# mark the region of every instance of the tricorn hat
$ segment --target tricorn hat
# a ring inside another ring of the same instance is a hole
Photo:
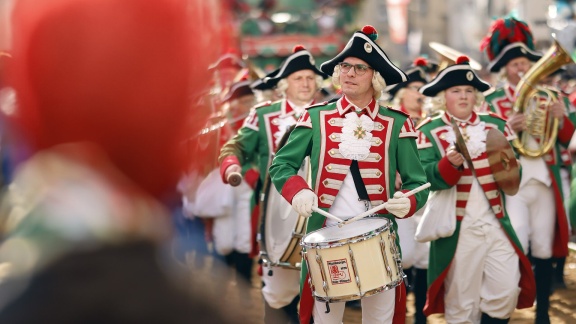
[[[293,54],[290,55],[282,64],[279,68],[277,74],[264,79],[268,86],[274,87],[280,80],[287,77],[291,74],[298,71],[303,70],[311,70],[325,79],[329,76],[322,72],[315,66],[315,62],[314,58],[311,53],[307,50],[301,45],[296,45],[293,50]]]
[[[391,97],[394,97],[399,90],[406,87],[411,83],[416,82],[428,83],[428,80],[426,76],[429,65],[428,61],[424,58],[420,57],[415,59],[412,65],[405,72],[408,77],[408,81],[399,83],[386,88],[385,91],[389,93]]]
[[[250,95],[255,94],[250,86],[251,85],[251,81],[247,80],[242,80],[232,84],[229,90],[226,94],[222,99],[222,102],[225,102],[233,100],[241,97],[246,95]]]
[[[273,84],[273,82],[267,83],[264,81],[279,73],[280,69],[276,69],[263,77],[254,81],[250,86],[253,90],[261,90],[259,91],[269,90],[274,88],[276,84]]]
[[[485,51],[487,56],[490,61],[487,68],[492,72],[497,72],[511,60],[520,57],[525,57],[533,62],[537,61],[543,56],[535,50],[534,38],[528,25],[524,22],[511,17],[507,17],[498,19],[493,23],[487,36],[485,36],[480,45],[480,50]]]
[[[208,67],[209,70],[216,69],[220,69],[228,67],[233,67],[241,69],[246,67],[246,63],[242,60],[241,55],[237,51],[233,49],[229,49],[228,51],[218,58],[219,59]]]
[[[466,56],[457,57],[456,64],[449,66],[438,73],[438,75],[429,83],[423,86],[419,91],[426,96],[433,97],[442,91],[455,86],[466,85],[472,86],[483,93],[490,88],[490,84],[479,78],[470,66],[468,57]]]
[[[404,72],[392,63],[385,53],[375,42],[378,37],[378,33],[373,26],[368,25],[363,27],[361,31],[355,32],[343,50],[332,59],[323,63],[320,68],[325,74],[332,75],[335,67],[347,57],[355,57],[364,61],[368,64],[383,77],[387,85],[392,85],[409,80]]]

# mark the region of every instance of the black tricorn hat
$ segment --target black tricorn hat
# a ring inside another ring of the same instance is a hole
[[[252,89],[257,90],[261,90],[261,91],[273,89],[274,88],[276,84],[272,82],[268,83],[265,82],[266,79],[271,77],[279,73],[280,69],[276,69],[263,77],[254,81],[250,86]]]
[[[425,84],[429,82],[426,76],[427,70],[429,66],[429,62],[425,58],[419,57],[413,63],[405,72],[408,77],[408,81],[399,83],[386,88],[385,91],[389,93],[391,97],[394,97],[399,90],[406,87],[413,82],[421,82]]]
[[[282,64],[279,68],[277,74],[264,79],[264,82],[268,85],[274,87],[282,79],[286,78],[291,74],[298,71],[303,70],[312,70],[316,74],[321,76],[325,79],[329,76],[318,69],[315,65],[315,61],[311,53],[305,49],[302,45],[296,45],[293,50],[293,54],[290,55]]]
[[[429,83],[423,86],[419,91],[426,96],[433,97],[442,91],[455,86],[465,85],[469,85],[482,92],[486,91],[490,88],[490,84],[479,78],[470,66],[468,56],[461,56],[456,60],[456,64],[449,66],[438,73],[438,75]]]
[[[247,80],[242,80],[232,84],[229,90],[226,94],[222,99],[221,101],[224,102],[230,101],[241,97],[245,95],[248,95],[255,94],[250,86],[251,82]]]
[[[487,66],[490,72],[498,72],[503,67],[510,61],[516,58],[525,57],[532,62],[537,62],[543,55],[531,49],[525,44],[521,42],[517,42],[505,46],[502,50]]]
[[[332,75],[335,67],[347,57],[355,57],[364,61],[368,64],[376,71],[380,73],[387,85],[392,85],[409,80],[405,73],[391,62],[385,53],[375,42],[378,37],[378,33],[374,27],[368,25],[363,27],[361,31],[355,32],[343,50],[332,59],[323,63],[320,68],[325,74]]]
[[[490,72],[497,72],[511,60],[520,57],[525,57],[533,62],[537,61],[543,56],[535,50],[535,43],[533,35],[530,28],[526,22],[517,19],[513,17],[498,18],[491,24],[489,33],[483,38],[480,46],[480,50],[485,52],[490,61],[488,68]]]

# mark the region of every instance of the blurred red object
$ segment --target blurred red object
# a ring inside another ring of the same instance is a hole
[[[191,100],[205,89],[209,76],[207,67],[220,51],[218,42],[213,42],[220,37],[217,19],[221,13],[217,1],[189,0],[53,0],[48,1],[18,0],[15,6],[13,18],[13,57],[8,67],[8,83],[17,91],[18,107],[13,118],[34,150],[40,150],[64,143],[88,141],[105,151],[115,166],[142,188],[157,197],[173,188],[185,165],[189,164],[182,144],[190,129],[201,130],[210,112],[198,111],[196,118],[189,118],[196,108]]]

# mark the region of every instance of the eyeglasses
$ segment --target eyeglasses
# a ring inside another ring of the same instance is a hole
[[[344,62],[342,62],[338,64],[340,68],[340,70],[344,73],[348,73],[351,69],[353,67],[356,74],[360,76],[365,74],[368,70],[372,68],[364,64],[351,64]]]

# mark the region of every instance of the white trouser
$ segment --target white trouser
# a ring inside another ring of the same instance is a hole
[[[395,305],[395,288],[372,296],[363,298],[361,299],[362,313],[362,324],[387,324],[392,323]],[[330,313],[325,314],[326,308],[326,303],[314,300],[314,306],[313,313],[314,323],[319,324],[340,324],[342,321],[345,309],[345,302],[330,303]]]
[[[405,269],[412,267],[415,262],[415,253],[416,243],[414,237],[416,230],[417,224],[412,217],[404,219],[397,219],[398,233],[402,255],[402,267]]]
[[[244,180],[239,186],[233,188],[231,192],[233,196],[232,201],[232,205],[227,215],[215,218],[214,221],[213,233],[216,252],[222,255],[226,255],[235,250],[240,253],[249,253],[252,247],[251,232],[252,234],[251,223],[251,217],[250,202],[253,191]]]
[[[445,281],[445,318],[448,323],[480,323],[481,313],[485,313],[494,318],[509,318],[514,311],[520,290],[518,285],[520,278],[519,259],[506,235],[502,229],[490,224],[479,225],[460,229],[456,252]]]
[[[413,267],[420,269],[428,269],[429,250],[430,242],[421,243],[415,240],[414,236],[419,222],[425,208],[421,208],[418,212],[411,217],[403,219],[398,219],[396,220],[398,227],[398,233],[402,255],[402,265],[404,269],[407,269]]]
[[[278,309],[288,305],[300,292],[300,271],[298,270],[287,269],[279,267],[271,267],[263,265],[263,272],[262,281],[264,282],[264,286],[262,289],[262,293],[267,303],[273,308]],[[268,273],[270,269],[273,271],[273,275],[269,277]]]
[[[553,191],[552,189],[541,182],[531,179],[519,189],[519,192],[513,196],[506,196],[506,208],[512,224],[525,253],[527,253],[530,246],[532,256],[541,259],[547,259],[552,257],[552,249],[554,236],[556,212],[556,208]]]

